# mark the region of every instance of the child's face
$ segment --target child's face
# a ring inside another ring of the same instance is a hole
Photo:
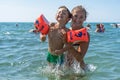
[[[69,20],[68,15],[69,17],[68,12],[65,8],[61,8],[59,9],[58,10],[56,16],[56,20],[59,22],[64,22],[65,23]]]
[[[81,11],[81,10],[74,10],[72,13],[72,19],[71,26],[73,29],[77,29],[82,26],[84,21],[86,20],[85,14],[86,13]]]

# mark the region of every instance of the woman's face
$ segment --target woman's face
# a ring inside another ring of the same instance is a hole
[[[86,13],[80,10],[74,10],[72,13],[72,20],[71,25],[72,29],[76,29],[80,28],[83,24],[83,23],[86,19],[85,14]]]

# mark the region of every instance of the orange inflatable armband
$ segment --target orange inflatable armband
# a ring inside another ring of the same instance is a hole
[[[45,17],[43,16],[45,15],[40,15],[40,17],[38,17],[38,18],[35,22],[34,24],[37,30],[43,34],[47,34],[49,30],[49,23]]]
[[[88,42],[88,36],[86,28],[81,28],[83,29],[75,30],[71,30],[67,32],[67,42],[72,42],[83,41]]]

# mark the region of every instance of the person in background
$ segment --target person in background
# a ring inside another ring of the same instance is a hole
[[[91,29],[91,25],[89,24],[88,23],[86,27],[88,31],[89,30]]]
[[[38,33],[39,33],[39,31],[35,25],[34,24],[34,29],[30,29],[29,32]]]
[[[100,31],[103,32],[105,31],[104,24],[100,24]]]
[[[98,24],[97,23],[95,32],[104,32],[105,30],[104,25],[102,24]]]
[[[95,32],[100,32],[100,24],[96,24],[96,28]]]

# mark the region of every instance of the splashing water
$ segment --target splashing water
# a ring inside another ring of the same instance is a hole
[[[58,79],[63,78],[65,79],[66,76],[67,80],[69,76],[69,78],[73,77],[72,78],[74,77],[75,78],[84,76],[88,73],[86,72],[91,72],[95,71],[97,67],[92,64],[88,64],[87,67],[87,68],[88,69],[84,70],[80,67],[78,63],[74,63],[73,65],[74,66],[69,68],[64,65],[60,66],[61,65],[56,65],[54,68],[50,66],[39,67],[39,73],[40,71],[42,75],[45,76],[49,77],[56,78],[56,80],[60,80]]]
[[[87,66],[87,70],[91,72],[95,71],[97,67],[98,66],[94,66],[93,64],[88,64]]]

